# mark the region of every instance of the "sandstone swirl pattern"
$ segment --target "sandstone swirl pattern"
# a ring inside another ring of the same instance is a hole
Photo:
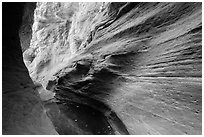
[[[33,33],[30,47],[24,53],[24,60],[29,70],[30,75],[33,80],[42,84],[44,88],[55,93],[54,97],[57,102],[74,102],[79,104],[88,106],[104,114],[111,126],[114,134],[201,134],[202,126],[202,53],[202,3],[37,3],[34,16]],[[118,117],[122,122],[124,127],[118,126],[116,120],[112,117]],[[79,127],[79,133],[89,134],[90,131]],[[55,119],[52,114],[51,119]]]

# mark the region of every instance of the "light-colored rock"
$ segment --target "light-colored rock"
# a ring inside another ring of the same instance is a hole
[[[115,112],[126,127],[130,134],[201,134],[202,128],[202,63],[202,10],[201,3],[38,3],[35,14],[31,44],[29,51],[23,54],[35,55],[35,59],[26,64],[33,80],[41,83],[45,89],[49,85],[56,94],[55,98],[87,105],[104,113],[107,118],[112,116],[106,113],[106,109],[97,104],[93,100],[98,101],[106,105],[111,110]],[[122,134],[121,129],[114,125],[114,120],[109,120],[113,125],[115,132]],[[23,60],[29,60],[29,56]],[[57,83],[52,84],[56,79]]]

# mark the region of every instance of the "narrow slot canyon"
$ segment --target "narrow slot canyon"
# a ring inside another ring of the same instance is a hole
[[[202,135],[202,2],[101,2],[2,2],[2,135],[9,135]]]

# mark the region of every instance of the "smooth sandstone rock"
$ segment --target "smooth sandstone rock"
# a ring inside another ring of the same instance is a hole
[[[41,83],[45,91],[41,90],[41,95],[44,99],[55,98],[51,103],[58,102],[58,105],[54,105],[46,104],[46,110],[58,133],[61,134],[202,134],[202,128],[202,42],[202,3],[37,3],[34,15],[33,33],[30,47],[22,54],[32,80]],[[98,118],[104,122],[100,122],[106,130],[85,127],[94,125]],[[93,111],[101,114],[96,117],[90,117]],[[84,110],[74,106],[84,106]],[[86,124],[80,124],[87,121],[90,121]],[[108,126],[112,127],[109,133]]]
[[[3,76],[2,81],[3,81],[2,86],[2,118],[2,134],[7,135],[26,134],[24,135],[35,134],[41,135],[50,134],[59,134],[55,130],[53,125],[49,118],[48,118],[38,92],[35,88],[35,86],[31,79],[30,79],[28,71],[24,64],[20,44],[20,40],[18,34],[18,30],[19,30],[23,14],[24,3],[3,3],[3,22],[3,59],[2,72]]]

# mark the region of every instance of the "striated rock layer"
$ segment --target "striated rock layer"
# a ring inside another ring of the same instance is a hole
[[[3,17],[2,22],[3,28],[2,26],[3,31],[2,56],[3,61],[2,64],[2,99],[2,134],[6,135],[27,134],[39,134],[37,135],[46,134],[58,134],[55,129],[52,123],[46,114],[45,110],[36,87],[30,77],[27,69],[23,61],[22,53],[20,45],[20,40],[18,35],[18,31],[20,28],[21,22],[23,15],[23,11],[25,3],[3,3],[2,5]]]
[[[34,15],[33,33],[30,48],[23,53],[25,63],[28,68],[31,77],[34,81],[42,84],[44,88],[40,89],[41,98],[45,100],[52,99],[46,102],[47,112],[59,134],[201,134],[202,126],[202,46],[202,3],[123,3],[37,3]],[[97,128],[101,123],[103,126]],[[95,121],[103,121],[98,123]]]

